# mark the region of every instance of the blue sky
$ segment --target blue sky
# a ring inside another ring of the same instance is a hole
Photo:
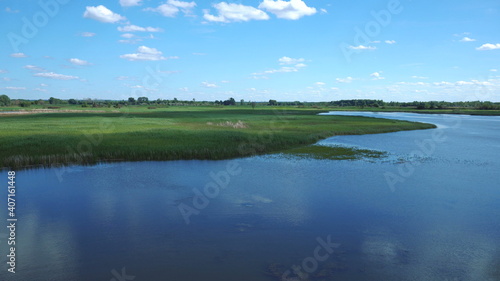
[[[0,0],[0,26],[3,34],[0,38],[0,94],[6,94],[12,98],[36,99],[54,97],[65,99],[122,99],[145,96],[151,99],[218,100],[231,97],[248,101],[265,101],[273,98],[282,101],[327,101],[343,99],[382,99],[388,101],[440,100],[481,100],[500,101],[500,2],[496,0],[465,1],[357,0],[331,1],[320,0],[194,1],[115,0],[111,1],[92,1],[50,0],[32,1]]]

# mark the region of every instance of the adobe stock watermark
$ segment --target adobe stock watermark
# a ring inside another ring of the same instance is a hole
[[[396,192],[396,185],[403,183],[415,173],[417,165],[418,166],[422,164],[417,160],[422,158],[431,157],[435,152],[438,146],[439,145],[444,143],[448,138],[444,129],[434,129],[431,134],[432,137],[421,140],[415,140],[415,144],[417,148],[410,153],[410,158],[416,160],[412,161],[407,161],[397,166],[397,172],[385,172],[384,175],[387,185],[392,192]],[[457,129],[461,127],[462,121],[462,117],[459,115],[443,115],[443,120],[450,125],[450,129]]]
[[[20,46],[23,45],[28,44],[30,39],[32,39],[38,34],[39,30],[46,26],[50,21],[50,19],[56,17],[60,11],[61,7],[67,4],[71,0],[39,0],[37,5],[41,8],[30,17],[32,18],[24,17],[21,18],[22,24],[20,29],[17,33],[15,32],[11,32],[7,33],[7,37],[14,52],[19,54],[20,50]]]
[[[383,28],[388,26],[392,22],[393,15],[397,15],[401,13],[404,9],[399,0],[390,0],[387,4],[385,9],[378,11],[372,11],[370,12],[372,19],[366,23],[362,29],[356,26],[354,29],[355,34],[353,40],[353,44],[349,44],[343,41],[339,46],[346,60],[350,63],[354,54],[359,54],[364,49],[370,49],[367,45],[373,42],[373,38],[377,37],[382,31]]]
[[[301,265],[294,265],[289,269],[284,272],[281,278],[282,281],[290,281],[309,280],[309,274],[313,274],[317,269],[318,271],[319,263],[327,260],[334,251],[337,248],[342,244],[336,243],[331,242],[331,235],[327,235],[326,240],[320,237],[317,237],[316,240],[318,244],[313,251],[312,256],[307,257],[302,260]]]
[[[220,191],[228,187],[230,183],[232,177],[239,175],[242,171],[242,168],[240,167],[238,162],[233,161],[229,161],[227,164],[225,169],[215,173],[213,171],[209,173],[212,180],[204,186],[203,190],[196,188],[192,189],[194,196],[192,200],[192,205],[181,203],[177,206],[186,224],[189,225],[191,221],[190,217],[193,215],[197,215],[201,213],[199,212],[209,206],[210,200],[216,198],[220,193]]]
[[[111,272],[114,277],[109,280],[111,281],[130,281],[135,279],[135,276],[131,275],[127,275],[125,266],[121,269],[121,273],[120,273],[114,269]]]

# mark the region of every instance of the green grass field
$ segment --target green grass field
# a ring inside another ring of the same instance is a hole
[[[149,109],[137,106],[118,109],[100,109],[106,112],[95,112],[91,110],[75,113],[43,113],[20,115],[0,115],[0,168],[22,168],[36,166],[49,166],[69,164],[90,164],[106,161],[132,161],[194,159],[225,159],[284,151],[312,144],[324,138],[336,135],[381,133],[405,130],[435,128],[430,124],[361,117],[333,116],[318,116],[317,114],[327,110],[313,109],[277,108],[221,107],[178,107]]]

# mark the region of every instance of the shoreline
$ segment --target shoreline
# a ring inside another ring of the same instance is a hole
[[[0,145],[5,148],[0,153],[0,169],[27,169],[76,165],[92,165],[102,163],[132,161],[207,160],[223,160],[275,153],[314,144],[320,140],[337,135],[356,135],[395,132],[399,131],[437,128],[433,124],[369,117],[347,116],[328,116],[316,115],[326,110],[299,110],[289,109],[282,111],[267,109],[246,110],[242,109],[213,109],[195,110],[187,108],[182,110],[172,111],[149,111],[121,113],[110,112],[106,113],[88,112],[82,113],[38,114],[27,114],[3,116],[4,120],[0,125]]]

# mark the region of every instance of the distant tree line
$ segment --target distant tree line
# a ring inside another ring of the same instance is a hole
[[[226,100],[204,101],[196,101],[194,98],[190,100],[180,100],[176,98],[170,99],[161,99],[151,100],[147,97],[131,97],[126,100],[113,100],[83,99],[70,99],[66,100],[52,97],[46,100],[40,99],[36,100],[12,99],[5,95],[0,95],[0,107],[11,106],[29,107],[32,105],[42,105],[49,108],[66,105],[72,105],[84,107],[113,107],[118,108],[126,106],[142,106],[146,105],[152,108],[158,107],[179,106],[250,106],[254,108],[257,106],[285,106],[308,107],[335,107],[376,108],[401,108],[426,109],[455,109],[460,108],[482,110],[500,110],[500,102],[480,101],[454,102],[438,101],[430,101],[424,102],[420,101],[406,102],[386,102],[382,100],[362,99],[358,99],[340,100],[328,102],[321,102],[279,101],[272,98],[267,102],[246,101],[242,99],[238,102],[232,97]]]

